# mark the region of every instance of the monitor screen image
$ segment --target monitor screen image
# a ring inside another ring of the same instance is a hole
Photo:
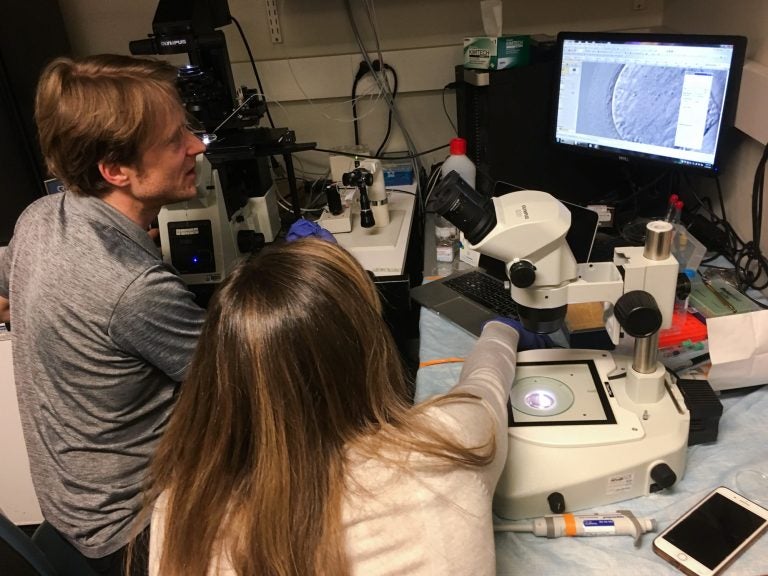
[[[558,35],[559,68],[555,86],[553,134],[556,146],[625,160],[642,159],[711,171],[716,170],[723,129],[733,124],[746,45],[745,37],[626,33],[586,33],[564,32]]]

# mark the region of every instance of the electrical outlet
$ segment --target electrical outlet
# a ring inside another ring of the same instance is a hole
[[[632,0],[632,9],[636,11],[639,11],[644,10],[647,8],[647,4],[646,0]]]

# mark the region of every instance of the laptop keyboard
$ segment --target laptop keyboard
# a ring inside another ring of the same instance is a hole
[[[486,274],[476,271],[471,271],[456,277],[445,280],[444,284],[464,296],[484,306],[499,315],[518,319],[517,306],[511,298],[509,291],[505,288],[504,283]]]

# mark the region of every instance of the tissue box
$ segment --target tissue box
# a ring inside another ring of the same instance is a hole
[[[516,36],[484,37],[470,37],[464,38],[464,68],[498,70],[529,64],[530,56],[530,37],[523,35]]]

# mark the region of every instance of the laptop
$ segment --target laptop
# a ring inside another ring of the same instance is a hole
[[[504,285],[508,280],[504,263],[482,254],[478,267],[456,272],[448,276],[411,289],[410,295],[413,300],[439,314],[475,336],[479,336],[485,323],[490,320],[499,316],[517,317],[516,306],[510,295],[510,289]],[[572,213],[572,221],[566,240],[578,263],[584,263],[589,261],[598,225],[599,216],[595,211],[573,204],[563,202]]]

